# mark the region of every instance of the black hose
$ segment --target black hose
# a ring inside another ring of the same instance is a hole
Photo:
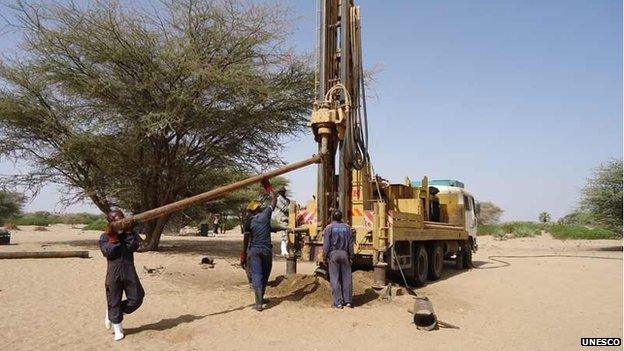
[[[597,259],[618,260],[622,261],[622,258],[616,257],[597,256],[583,255],[554,254],[547,254],[545,255],[494,255],[488,256],[487,260],[489,260],[504,264],[500,266],[490,267],[473,267],[476,269],[493,269],[507,267],[512,264],[508,262],[503,260],[496,259],[498,258],[554,258],[558,257],[583,258]]]

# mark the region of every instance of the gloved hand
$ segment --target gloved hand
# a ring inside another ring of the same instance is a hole
[[[246,269],[246,265],[247,255],[246,251],[241,251],[240,256],[240,264],[243,269]]]
[[[107,232],[108,238],[108,242],[111,244],[115,244],[119,243],[119,236],[116,232],[112,231],[108,231],[110,232]]]
[[[265,178],[261,182],[261,184],[266,192],[269,193],[272,191],[272,186],[269,181],[269,180]]]

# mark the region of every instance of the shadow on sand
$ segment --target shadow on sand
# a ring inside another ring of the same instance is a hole
[[[175,318],[169,318],[163,319],[158,322],[144,325],[139,327],[134,328],[130,328],[124,329],[125,334],[127,335],[139,333],[145,331],[161,331],[173,328],[181,324],[188,323],[207,317],[208,315],[201,316],[185,314]]]

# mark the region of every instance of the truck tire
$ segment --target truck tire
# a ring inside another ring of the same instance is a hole
[[[455,269],[460,270],[464,269],[464,262],[465,256],[464,252],[466,251],[466,247],[465,243],[461,242],[460,241],[458,250],[455,256],[456,256],[455,261]]]
[[[413,281],[415,286],[421,286],[426,283],[429,269],[428,260],[428,255],[427,251],[425,247],[422,243],[418,243],[415,247],[413,255],[414,258],[413,263]]]
[[[473,268],[472,255],[472,239],[469,238],[469,239],[464,247],[465,249],[463,255],[463,268],[468,269],[469,269]]]
[[[444,263],[444,251],[441,245],[437,242],[430,245],[429,258],[429,266],[428,279],[432,281],[438,280],[441,276],[443,271]]]

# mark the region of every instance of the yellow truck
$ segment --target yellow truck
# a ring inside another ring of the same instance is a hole
[[[351,214],[349,222],[354,230],[354,263],[359,266],[376,268],[377,285],[383,285],[384,276],[381,271],[403,273],[415,285],[422,285],[428,280],[436,280],[440,278],[444,265],[444,260],[454,260],[456,269],[469,268],[472,263],[472,252],[477,250],[476,230],[477,224],[477,208],[474,198],[460,182],[449,180],[432,180],[430,183],[426,177],[420,182],[410,182],[408,178],[404,184],[393,184],[378,180],[372,181],[354,182],[352,189],[352,201]],[[322,227],[318,225],[317,204],[316,199],[310,201],[303,207],[295,203],[291,203],[291,213],[290,224],[294,229],[290,237],[290,248],[298,252],[301,260],[320,263],[322,259]],[[440,215],[434,216],[437,211]],[[436,195],[431,194],[438,191]]]

